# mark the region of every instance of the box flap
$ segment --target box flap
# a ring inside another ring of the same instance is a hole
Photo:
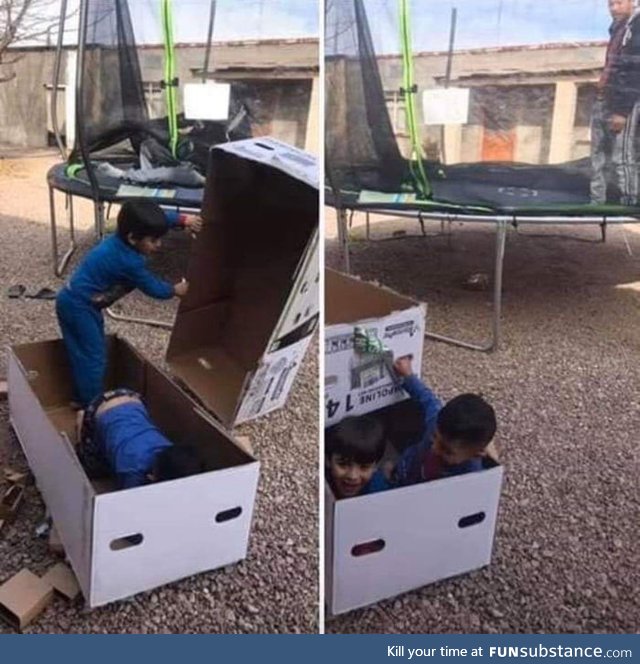
[[[227,426],[235,424],[243,394],[266,352],[283,317],[300,273],[301,260],[305,255],[318,225],[317,165],[314,157],[273,139],[260,138],[217,146],[211,150],[207,181],[202,211],[203,227],[193,245],[186,274],[190,287],[188,295],[181,301],[167,352],[167,362],[173,373]]]
[[[360,280],[359,278],[326,268],[325,273],[325,325],[329,326],[342,323],[352,323],[369,319],[376,319],[420,305],[419,301],[401,294],[381,285]]]

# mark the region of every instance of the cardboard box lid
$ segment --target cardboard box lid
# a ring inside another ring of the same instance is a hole
[[[379,284],[364,281],[356,277],[327,268],[325,268],[325,326],[349,323],[353,323],[386,316],[396,311],[400,311],[422,305],[419,301],[399,293]]]
[[[244,394],[283,316],[303,258],[312,248],[319,215],[317,160],[311,155],[269,137],[229,143],[212,148],[202,212],[204,224],[193,245],[186,274],[190,287],[188,295],[181,301],[166,356],[171,372],[199,398],[205,407],[227,426],[233,425]]]

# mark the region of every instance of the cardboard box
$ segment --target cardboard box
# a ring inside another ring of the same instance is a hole
[[[21,630],[25,627],[38,615],[42,612],[53,598],[54,589],[51,585],[28,570],[23,569],[0,586],[0,617],[16,629]]]
[[[80,593],[80,588],[74,575],[70,568],[63,563],[58,563],[47,571],[42,580],[50,585],[53,589],[64,597],[70,600],[74,600]]]
[[[222,145],[212,149],[203,211],[204,227],[194,242],[186,276],[190,282],[189,294],[181,303],[166,355],[172,374],[163,373],[121,338],[110,337],[107,388],[128,387],[144,394],[151,417],[172,442],[197,445],[207,463],[208,473],[121,491],[111,491],[108,483],[89,482],[73,448],[75,415],[68,406],[72,396],[70,370],[61,340],[15,346],[9,349],[9,403],[11,420],[52,516],[77,580],[90,608],[191,575],[237,562],[245,558],[260,466],[247,446],[238,445],[226,428],[283,406],[318,320],[318,167],[314,157],[272,139],[264,138]]]
[[[209,471],[202,474],[127,490],[97,493],[80,464],[71,441],[75,433],[75,414],[68,404],[71,398],[71,378],[63,343],[59,340],[15,346],[9,349],[10,418],[50,512],[88,606],[98,606],[190,575],[239,561],[245,558],[260,464],[236,444],[231,436],[169,377],[145,359],[123,339],[109,337],[108,387],[125,386],[143,394],[153,420],[174,444],[197,444]]]
[[[224,144],[211,151],[208,183],[202,210],[204,225],[192,250],[186,276],[190,284],[189,293],[181,302],[168,349],[167,360],[173,374],[181,379],[226,426],[230,427],[267,413],[284,405],[318,320],[318,181],[317,164],[314,157],[273,139],[263,138]]]
[[[329,613],[337,614],[359,608],[442,579],[464,573],[490,564],[502,478],[502,467],[491,459],[483,471],[363,496],[337,500],[325,482],[325,597]],[[423,307],[416,302],[380,287],[327,271],[325,299],[326,303],[325,390],[327,426],[335,425],[346,416],[375,411],[384,422],[387,436],[396,442],[408,441],[422,423],[422,418],[415,419],[415,408],[402,389],[396,391],[390,373],[373,374],[371,386],[354,387],[353,370],[353,329],[358,324],[375,331],[395,356],[412,355],[414,368],[420,367],[425,323]]]
[[[413,356],[413,366],[421,367],[426,311],[425,305],[386,288],[328,269],[325,272],[325,419],[327,427],[336,423],[348,415],[363,415],[408,398],[389,369],[392,359],[408,355]],[[388,352],[378,356],[358,354],[354,349],[354,330],[358,325],[380,340]]]
[[[491,559],[503,472],[502,467],[488,460],[488,468],[482,471],[348,499],[336,500],[327,484],[325,488],[325,577],[327,606],[331,614],[347,612],[431,583],[489,565]]]

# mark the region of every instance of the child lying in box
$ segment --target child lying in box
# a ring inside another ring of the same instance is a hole
[[[176,479],[203,472],[204,466],[195,449],[180,445],[175,445],[165,437],[153,423],[139,394],[128,389],[118,389],[103,394],[92,401],[82,418],[78,455],[89,477],[93,479],[113,475],[117,478],[119,488],[124,489],[140,486],[150,482]]]
[[[497,427],[494,409],[478,394],[462,394],[452,399],[443,407],[441,402],[433,393],[413,372],[410,358],[398,358],[394,363],[394,369],[402,381],[402,386],[412,399],[421,406],[424,420],[424,434],[421,440],[405,450],[388,478],[379,469],[372,481],[378,489],[404,486],[481,470],[487,447],[493,438]]]

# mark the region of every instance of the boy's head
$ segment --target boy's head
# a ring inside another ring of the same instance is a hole
[[[328,429],[325,438],[325,454],[333,488],[337,498],[343,498],[355,496],[362,490],[372,477],[385,450],[385,440],[383,427],[379,420],[372,416],[365,415],[356,417],[347,417],[338,424]]]
[[[630,17],[634,10],[634,0],[608,0],[608,5],[611,16],[614,21],[626,20]]]
[[[454,398],[446,404],[438,414],[437,425],[433,441],[433,451],[446,465],[457,465],[478,457],[484,456],[486,448],[493,438],[497,427],[494,409],[480,395],[470,394],[463,394]]]
[[[144,255],[149,255],[156,252],[161,247],[161,238],[166,234],[168,227],[164,212],[155,202],[144,200],[131,200],[124,203],[119,212],[117,220],[117,234],[125,242]]]
[[[174,444],[169,447],[165,448],[156,456],[152,474],[152,480],[158,482],[172,480],[200,473],[204,471],[204,465],[195,448],[188,446]]]

